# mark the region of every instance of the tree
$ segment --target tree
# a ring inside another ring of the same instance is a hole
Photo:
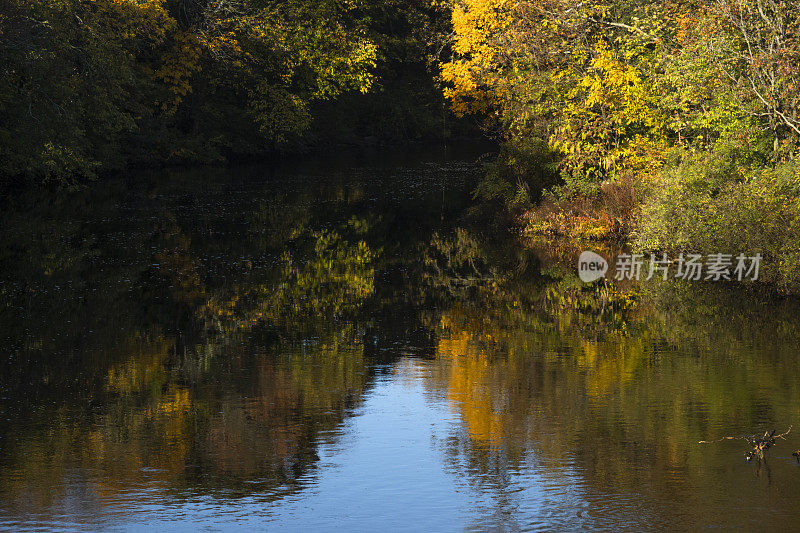
[[[792,135],[796,144],[800,131],[800,6],[795,2],[783,0],[717,0],[716,5],[731,27],[738,40],[733,47],[729,46],[719,50],[727,65],[726,73],[740,88],[745,98],[756,98],[763,106],[763,111],[759,116],[767,120],[774,142],[774,149],[778,150],[780,141],[788,135]]]

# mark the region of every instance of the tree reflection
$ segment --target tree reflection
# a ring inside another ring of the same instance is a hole
[[[353,183],[350,175],[327,169],[323,175],[293,175],[294,184],[281,183],[279,195],[270,179],[253,178],[253,184],[223,183],[201,171],[156,177],[131,189],[125,182],[110,182],[81,193],[34,196],[3,213],[0,297],[0,326],[9,356],[0,362],[4,399],[0,404],[0,490],[3,513],[20,516],[51,513],[71,501],[70,490],[90,490],[80,505],[110,507],[124,502],[130,486],[146,486],[152,497],[207,493],[223,496],[254,494],[273,499],[298,489],[314,471],[319,443],[336,436],[337,428],[360,402],[371,381],[376,360],[392,362],[398,354],[383,348],[415,336],[430,344],[427,328],[419,325],[411,285],[421,278],[419,247],[443,223],[439,174],[414,208],[402,210],[384,184]],[[457,201],[445,208],[455,213],[463,207]],[[408,219],[414,219],[416,231],[408,231]]]
[[[0,491],[4,515],[54,514],[77,487],[90,493],[79,501],[103,509],[125,506],[131,486],[146,487],[153,498],[258,496],[269,501],[301,489],[316,474],[320,444],[336,438],[344,421],[363,400],[377,374],[409,355],[433,369],[417,376],[449,402],[460,423],[446,441],[446,462],[473,485],[494,495],[496,506],[486,514],[511,525],[520,496],[512,489],[533,474],[553,484],[569,479],[580,498],[636,494],[644,504],[668,502],[688,514],[699,512],[690,500],[717,497],[722,486],[752,500],[752,488],[734,484],[736,453],[713,453],[694,444],[699,440],[792,424],[800,401],[800,367],[792,349],[800,338],[795,305],[721,287],[676,283],[583,285],[574,274],[575,247],[512,242],[459,220],[467,198],[442,200],[442,183],[413,178],[430,190],[409,206],[399,202],[385,182],[349,181],[332,173],[277,188],[269,180],[212,187],[197,176],[187,185],[171,179],[150,184],[146,195],[132,194],[121,182],[55,199],[40,199],[3,214],[0,291],[0,329],[7,356],[0,360]],[[800,490],[797,480],[782,480],[785,487]],[[611,503],[596,512],[613,514]]]
[[[39,512],[68,499],[69,475],[85,476],[94,487],[95,503],[118,501],[131,484],[146,482],[174,495],[193,487],[245,494],[258,490],[281,494],[294,489],[317,460],[315,449],[321,436],[335,429],[362,396],[371,374],[364,357],[363,328],[353,318],[374,291],[374,262],[377,254],[362,238],[369,224],[357,218],[346,219],[341,228],[330,229],[311,219],[307,191],[280,207],[261,203],[238,219],[245,223],[244,236],[227,243],[207,236],[224,231],[230,217],[197,219],[165,191],[123,203],[98,202],[103,212],[85,213],[65,205],[55,210],[46,201],[29,206],[28,212],[7,216],[3,238],[12,245],[4,259],[2,322],[10,357],[3,361],[2,386],[9,401],[3,401],[1,491],[6,506],[20,512]],[[263,215],[278,210],[293,217],[287,226]],[[156,213],[155,218],[132,219],[120,209]],[[113,199],[120,190],[104,190]],[[334,198],[342,197],[335,187],[330,192]]]
[[[800,364],[790,353],[800,336],[795,320],[796,304],[754,299],[752,294],[733,295],[726,288],[660,283],[610,293],[603,286],[566,288],[570,282],[561,279],[542,293],[538,302],[526,307],[514,307],[500,290],[493,304],[453,306],[441,315],[436,353],[439,371],[432,386],[444,389],[461,418],[465,432],[454,436],[451,459],[474,483],[507,486],[512,478],[530,475],[532,456],[536,458],[534,472],[541,476],[566,476],[565,467],[580,473],[581,490],[587,499],[594,493],[645,494],[698,517],[707,512],[700,496],[718,497],[721,483],[744,499],[767,504],[768,494],[753,495],[754,488],[737,482],[731,467],[743,458],[739,449],[721,455],[695,444],[707,435],[748,434],[760,428],[786,427],[796,418],[800,389]],[[781,480],[799,490],[796,478]]]

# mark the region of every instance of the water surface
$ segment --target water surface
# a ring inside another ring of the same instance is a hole
[[[800,446],[800,332],[797,305],[728,286],[678,283],[620,287],[582,286],[573,267],[580,250],[567,244],[521,242],[483,220],[470,199],[484,147],[467,146],[330,157],[282,165],[142,173],[77,193],[17,198],[3,209],[0,243],[0,528],[14,530],[140,530],[229,529],[348,530],[735,529],[793,529],[799,516],[800,466],[790,454]],[[765,464],[745,462],[746,442],[740,439],[700,445],[698,441],[785,428],[798,427],[772,449]]]

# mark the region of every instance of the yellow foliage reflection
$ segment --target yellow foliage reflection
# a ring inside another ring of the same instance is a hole
[[[462,331],[439,340],[437,347],[437,356],[448,359],[449,364],[448,387],[448,398],[460,412],[471,437],[477,441],[488,444],[499,444],[503,437],[502,420],[490,389],[493,383],[488,374],[491,370],[486,351],[469,332]],[[443,325],[448,320],[443,316]]]

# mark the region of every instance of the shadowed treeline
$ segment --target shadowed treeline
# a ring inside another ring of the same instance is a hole
[[[451,118],[430,65],[447,25],[448,11],[432,2],[337,0],[102,0],[89,2],[38,0],[7,0],[0,8],[0,194],[10,185],[74,186],[136,166],[213,164],[350,145],[370,146],[447,138],[455,131],[470,131]]]

